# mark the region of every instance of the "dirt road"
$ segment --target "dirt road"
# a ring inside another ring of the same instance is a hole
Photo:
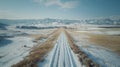
[[[66,36],[64,32],[61,32],[60,36],[58,38],[57,42],[56,42],[54,47],[50,54],[48,55],[44,62],[40,63],[39,64],[40,67],[82,67],[77,57],[73,52],[70,47]]]

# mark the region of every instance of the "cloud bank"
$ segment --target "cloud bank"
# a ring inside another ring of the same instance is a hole
[[[47,7],[52,6],[57,6],[61,8],[75,8],[73,7],[77,6],[77,1],[73,0],[75,1],[71,1],[63,2],[60,0],[34,0],[34,2],[41,3],[39,4],[43,5]]]

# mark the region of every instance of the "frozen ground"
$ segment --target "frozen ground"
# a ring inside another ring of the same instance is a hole
[[[75,31],[78,32],[85,32],[94,34],[98,34],[111,35],[120,35],[120,31]]]
[[[81,34],[79,32],[79,35],[73,35],[73,37],[75,41],[75,42],[83,52],[85,52],[91,59],[99,64],[103,67],[120,67],[120,56],[117,54],[108,49],[103,47],[97,46],[96,45],[89,42],[88,37],[87,35]]]
[[[54,30],[56,29],[31,29],[33,30],[29,29],[14,29],[15,32],[16,30],[22,32],[22,33],[33,34],[48,34],[48,33],[53,31]]]
[[[33,46],[38,45],[39,41],[38,43],[33,42],[34,40],[35,39],[27,35],[32,34],[49,34],[53,32],[55,30],[53,29],[49,29],[35,30],[36,29],[32,30],[22,29],[17,29],[11,26],[12,27],[10,27],[6,30],[0,30],[0,36],[4,37],[2,38],[0,38],[0,67],[9,67],[14,64],[18,63],[19,61],[24,59],[25,55],[26,57],[32,49]],[[45,41],[46,40],[40,40],[41,43]]]
[[[12,36],[23,34],[21,35],[26,34],[48,34],[50,32],[54,31],[56,29],[31,29],[33,30],[29,29],[19,29],[14,26],[10,26],[6,28],[8,29],[6,30],[0,30],[0,36],[2,34],[6,35],[4,34],[9,35],[14,35]],[[8,34],[8,32],[9,32],[9,33]]]
[[[12,41],[12,42],[5,46],[1,47],[0,48],[0,67],[10,67],[11,65],[16,63],[23,59],[23,57],[27,56],[29,53],[29,52],[34,45],[34,43],[33,43],[31,38],[27,37],[16,37],[12,38],[6,38],[11,41]],[[3,43],[0,43],[1,46]],[[24,47],[25,44],[27,47]]]
[[[79,30],[75,32],[85,32],[95,34],[99,34],[112,35],[120,35],[120,28],[96,28],[98,27],[94,28],[96,27],[90,28],[83,28],[85,27],[78,29]]]
[[[65,32],[62,32],[59,37],[56,43],[55,44],[54,48],[53,49],[47,56],[47,58],[44,58],[46,59],[42,62],[39,62],[38,65],[40,67],[84,67],[82,66],[81,65],[77,57],[73,52],[70,47],[65,34],[63,33]]]

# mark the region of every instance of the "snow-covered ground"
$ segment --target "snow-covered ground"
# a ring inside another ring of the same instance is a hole
[[[98,34],[111,35],[120,35],[120,31],[103,31],[105,32],[101,31],[75,31],[78,32],[85,32],[94,34]]]
[[[73,37],[75,41],[76,45],[78,45],[80,49],[88,55],[91,59],[99,64],[103,67],[120,67],[120,56],[117,54],[106,48],[99,46],[96,45],[89,42],[88,38],[90,38],[86,35],[84,34],[81,34],[77,35],[73,35]]]
[[[47,39],[42,40],[41,38],[40,42],[36,43],[37,42],[33,42],[35,38],[30,36],[29,34],[48,34],[52,33],[55,29],[45,29],[37,30],[33,29],[35,30],[25,29],[17,29],[12,26],[11,26],[6,29],[8,30],[0,30],[0,36],[4,37],[2,38],[0,38],[0,67],[11,67],[11,65],[15,64],[24,59],[25,56],[29,55],[29,53],[32,49],[32,47],[41,43],[45,41]],[[8,36],[10,37],[5,37]]]
[[[56,43],[55,44],[54,48],[53,49],[47,56],[43,62],[39,62],[38,65],[40,67],[84,67],[82,66],[81,65],[77,57],[78,56],[74,54],[69,45],[68,41],[64,32],[62,32],[59,37]]]
[[[29,53],[29,52],[34,45],[34,43],[33,43],[31,38],[27,37],[15,37],[13,38],[6,38],[11,41],[12,41],[12,42],[5,46],[1,47],[0,48],[0,57],[1,55],[0,62],[0,67],[10,67],[11,65],[16,63],[23,59],[23,57],[27,56]],[[23,47],[26,45],[28,47]],[[3,44],[1,43],[0,43],[1,46]]]
[[[16,31],[20,33],[33,34],[46,34],[53,31],[54,30],[56,29],[20,29],[15,27],[17,26],[10,26],[7,28],[11,31]]]
[[[120,35],[120,28],[117,29],[117,30],[113,28],[114,29],[110,28],[111,29],[107,28],[109,29],[105,28],[96,28],[98,27],[94,28],[95,27],[91,28],[83,28],[85,27],[81,28],[77,31],[75,32],[85,32],[95,34],[99,34],[112,35]]]

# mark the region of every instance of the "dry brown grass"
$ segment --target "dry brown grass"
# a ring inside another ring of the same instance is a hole
[[[94,34],[90,34],[86,33],[86,35],[88,35],[90,37],[89,40],[97,45],[98,45],[109,48],[110,49],[118,53],[119,55],[120,53],[120,36],[106,35]]]
[[[47,38],[48,36],[47,35],[39,34],[30,34],[30,37],[34,38],[35,40],[39,40],[41,38]]]
[[[52,33],[50,33],[54,35],[50,38],[48,38],[48,40],[41,45],[36,48],[35,48],[31,51],[29,56],[25,57],[25,59],[16,64],[15,64],[11,67],[37,67],[37,62],[42,61],[44,60],[44,56],[50,51],[51,51],[54,45],[54,42],[57,38],[61,30],[57,30],[55,31]]]
[[[49,33],[45,34],[29,34],[30,37],[34,38],[34,40],[40,40],[42,38],[46,38],[50,35],[54,34],[57,30],[54,30],[54,31],[48,34]]]

